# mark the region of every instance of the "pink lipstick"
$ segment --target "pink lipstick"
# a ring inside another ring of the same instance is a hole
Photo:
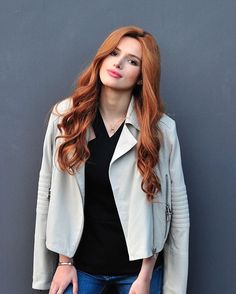
[[[107,70],[110,76],[114,77],[115,78],[120,78],[123,76],[117,72],[113,70]]]

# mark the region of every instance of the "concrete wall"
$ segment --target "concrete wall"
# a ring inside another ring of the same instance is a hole
[[[161,48],[162,66],[161,93],[167,105],[167,112],[176,120],[182,151],[183,166],[188,190],[191,218],[189,287],[188,294],[205,294],[236,293],[235,272],[236,268],[235,255],[236,242],[235,233],[235,212],[236,200],[234,188],[236,167],[235,136],[236,117],[235,80],[236,72],[235,11],[236,5],[234,0],[204,0],[156,1],[152,0],[132,1],[123,0],[117,1],[102,0],[98,1],[46,0],[31,1],[27,0],[0,0],[0,80],[1,98],[0,117],[1,135],[0,150],[1,166],[0,185],[1,189],[0,222],[1,237],[0,244],[0,263],[1,293],[16,293],[21,294],[38,293],[31,288],[33,241],[37,185],[47,113],[54,103],[71,93],[76,77],[92,58],[101,42],[115,27],[132,24],[143,27],[155,36]]]

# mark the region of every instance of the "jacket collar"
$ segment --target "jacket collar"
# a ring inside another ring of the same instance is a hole
[[[139,131],[140,131],[140,126],[137,117],[135,109],[135,99],[133,95],[132,94],[131,99],[128,108],[125,121],[125,125],[131,124],[132,125]],[[91,126],[90,126],[87,131],[86,134],[86,140],[89,141],[90,141],[91,137],[90,139],[91,130]]]

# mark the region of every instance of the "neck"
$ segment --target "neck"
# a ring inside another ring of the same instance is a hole
[[[107,120],[113,120],[118,119],[124,115],[126,114],[131,98],[131,92],[116,91],[110,88],[107,88],[103,87],[101,91],[100,100],[100,108]]]

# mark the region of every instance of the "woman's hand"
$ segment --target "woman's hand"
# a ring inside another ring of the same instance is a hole
[[[71,283],[73,284],[73,294],[77,294],[78,292],[78,283],[77,272],[75,267],[70,265],[65,265],[61,266],[58,266],[53,278],[49,292],[49,294],[63,294],[68,285]]]
[[[137,278],[133,283],[129,291],[129,294],[149,294],[150,286],[150,281],[149,281],[146,279]]]

